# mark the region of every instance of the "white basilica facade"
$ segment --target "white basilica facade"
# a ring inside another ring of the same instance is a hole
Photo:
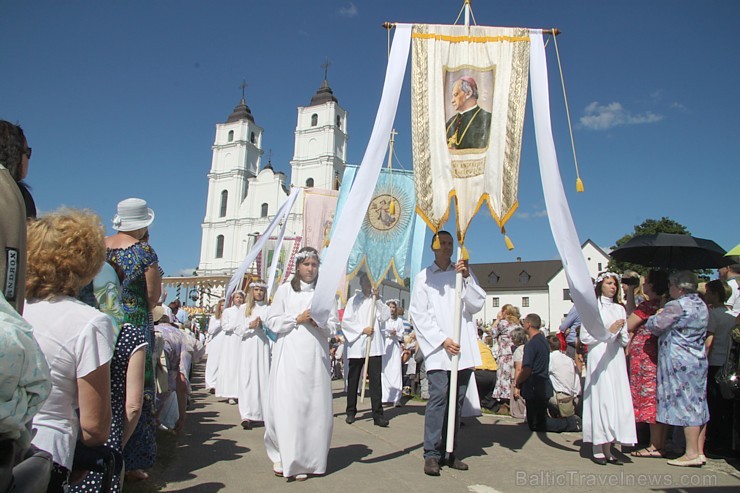
[[[340,105],[325,79],[307,106],[298,108],[294,150],[289,180],[284,173],[273,170],[270,162],[262,168],[263,146],[263,129],[258,125],[243,97],[224,123],[218,123],[212,148],[212,162],[208,178],[208,196],[203,224],[200,260],[197,271],[199,276],[218,276],[231,275],[256,241],[256,237],[266,229],[280,206],[287,199],[291,187],[311,187],[338,191],[346,161],[347,145],[347,113]],[[303,202],[299,199],[293,208],[286,231],[286,236],[303,235]]]

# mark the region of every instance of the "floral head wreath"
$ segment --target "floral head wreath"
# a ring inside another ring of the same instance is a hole
[[[318,261],[318,256],[315,252],[308,250],[303,250],[305,251],[298,252],[295,256],[295,260],[296,264],[301,262],[308,258],[316,258]]]
[[[232,297],[238,294],[239,295],[243,296],[241,297],[246,297],[246,293],[242,290],[237,290],[233,293]]]
[[[613,277],[618,280],[621,279],[619,275],[613,272],[607,271],[600,273],[597,277],[594,285],[597,285],[604,280],[609,277]]]
[[[394,303],[398,308],[400,305],[400,300],[396,299],[390,299],[386,301],[386,304]]]
[[[267,289],[267,285],[265,282],[261,281],[254,281],[250,283],[249,286],[250,289],[259,287],[265,289]]]

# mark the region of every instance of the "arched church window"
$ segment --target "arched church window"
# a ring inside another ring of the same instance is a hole
[[[223,258],[224,244],[224,236],[222,235],[218,235],[216,239],[216,251],[215,258]]]
[[[306,187],[309,188],[314,187],[314,179],[312,178],[308,178],[305,183]]]
[[[341,116],[337,115],[336,120],[336,126],[341,129]]]
[[[227,211],[228,191],[224,189],[221,193],[220,211],[219,216],[220,217],[225,217]]]
[[[251,132],[250,137],[250,142],[254,144],[256,141],[256,137],[254,132]]]
[[[313,114],[311,117],[311,126],[317,126],[318,122],[318,116],[317,114]]]
[[[231,129],[228,133],[227,142],[232,142],[234,139],[234,131],[232,130]]]
[[[268,205],[267,203],[263,203],[261,206],[261,217],[267,217],[268,213]]]

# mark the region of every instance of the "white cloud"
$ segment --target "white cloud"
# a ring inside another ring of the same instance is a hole
[[[541,210],[536,210],[532,212],[527,212],[519,211],[518,210],[516,214],[518,218],[523,219],[532,219],[536,218],[547,217],[547,209],[539,209]]]
[[[345,17],[355,17],[359,15],[359,12],[356,5],[352,2],[348,2],[346,6],[341,7],[338,11],[339,14]]]
[[[686,106],[678,102],[674,102],[670,104],[670,108],[678,110],[682,112],[688,113],[691,111]]]
[[[602,105],[597,102],[592,102],[584,110],[585,115],[580,118],[580,124],[588,129],[597,130],[606,130],[617,126],[653,123],[663,120],[663,116],[649,111],[638,114],[634,114],[627,110],[618,102],[613,102],[606,105]]]

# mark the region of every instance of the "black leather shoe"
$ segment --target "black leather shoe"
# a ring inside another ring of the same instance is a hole
[[[241,423],[242,428],[245,430],[251,430],[252,428],[252,424],[250,420],[243,420]]]
[[[347,424],[351,424],[355,422],[356,420],[355,415],[351,414],[352,415],[347,415],[346,419],[345,417],[345,421]]]
[[[424,474],[431,476],[440,476],[440,469],[439,462],[436,458],[430,457],[425,459],[424,466]]]
[[[619,466],[623,466],[624,464],[621,460],[615,457],[612,457],[606,460],[610,464]]]
[[[453,456],[451,456],[445,463],[446,466],[452,469],[463,471],[466,471],[470,468],[467,464]]]
[[[607,466],[607,459],[605,458],[600,458],[592,457],[591,460],[593,462],[596,464],[605,466],[606,464]]]
[[[374,418],[374,424],[375,426],[384,427],[384,428],[389,426],[389,421],[382,417],[376,417],[378,418]]]

